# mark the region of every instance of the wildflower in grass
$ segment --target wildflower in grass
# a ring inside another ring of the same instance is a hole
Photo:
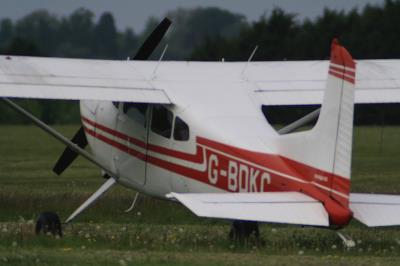
[[[121,266],[125,266],[128,264],[122,259],[121,260],[120,258],[119,263]]]
[[[86,239],[89,239],[90,238],[90,234],[88,233],[86,233],[85,236]]]
[[[100,230],[101,229],[100,225],[97,225],[96,228],[96,230]]]
[[[85,244],[84,246],[83,244],[81,247],[82,250],[85,250],[86,248]]]
[[[137,216],[141,216],[141,212],[139,210],[137,213]]]
[[[362,240],[357,240],[357,244],[361,244],[362,242]]]
[[[17,247],[17,242],[15,241],[12,242],[12,247]]]
[[[337,246],[336,245],[332,245],[331,248],[335,250],[336,248],[337,250]]]
[[[304,255],[304,251],[302,250],[301,249],[298,253],[298,255]]]
[[[277,231],[277,229],[276,228],[272,228],[271,231],[272,233],[276,233]]]

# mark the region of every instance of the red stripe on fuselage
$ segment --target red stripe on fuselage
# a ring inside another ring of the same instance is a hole
[[[229,163],[229,161],[235,161],[238,165],[245,164],[249,170],[259,171],[268,172],[274,182],[266,188],[259,186],[261,191],[299,190],[301,186],[299,181],[305,181],[300,183],[315,182],[329,190],[330,179],[335,178],[335,181],[340,180],[335,190],[345,195],[349,194],[350,181],[348,179],[325,172],[281,156],[255,152],[242,149],[228,145],[219,143],[202,137],[197,137],[197,143],[213,150],[213,153],[218,154],[218,160],[223,164]],[[82,117],[83,121],[94,127],[114,136],[143,148],[147,148],[150,151],[176,158],[192,163],[203,164],[205,159],[209,160],[209,154],[203,159],[203,148],[197,145],[196,154],[191,154],[173,150],[152,144],[147,144],[140,140],[109,128]],[[144,154],[116,141],[110,139],[85,127],[86,131],[91,135],[125,152],[143,160],[147,157]],[[191,169],[190,167],[184,167],[180,170],[176,171],[179,167],[174,169],[175,164],[167,164],[160,162],[163,161],[154,157],[149,157],[147,161],[152,162],[158,166],[169,166],[167,169],[192,179],[192,175],[187,175]],[[202,176],[201,180],[195,179],[210,184],[209,179]],[[222,182],[223,186],[218,186],[218,184],[211,184],[227,190],[226,184]],[[298,180],[289,180],[286,176],[296,177]],[[326,180],[317,179],[316,177],[326,177]],[[329,191],[323,190],[324,194],[328,195]],[[230,170],[225,167],[225,171]],[[260,183],[260,179],[255,182]],[[188,170],[181,170],[184,168]]]
[[[232,192],[258,192],[281,191],[300,191],[324,203],[334,224],[344,224],[351,213],[348,209],[348,197],[350,186],[350,180],[337,176],[278,155],[273,155],[250,151],[217,142],[197,136],[197,149],[196,154],[190,154],[150,144],[146,144],[137,139],[103,126],[83,117],[84,122],[111,135],[134,144],[141,142],[137,147],[143,147],[158,154],[180,159],[189,163],[206,164],[206,171],[195,170],[189,166],[181,165],[143,153],[107,137],[100,133],[90,129],[84,125],[85,131],[90,135],[118,149],[139,159],[177,174]],[[339,199],[340,205],[330,197],[329,185],[333,177],[335,180],[335,189],[341,194]],[[218,165],[212,164],[211,156],[217,157]],[[231,183],[236,178],[236,187],[232,188]],[[326,178],[326,180],[315,179],[316,175]],[[212,182],[214,175],[218,176],[216,182]],[[320,184],[324,189],[317,187],[315,183]],[[232,174],[235,178],[228,178],[228,174]],[[254,178],[249,178],[253,174]],[[340,213],[337,217],[335,213]]]

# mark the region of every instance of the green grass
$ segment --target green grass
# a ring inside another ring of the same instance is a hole
[[[130,206],[135,192],[121,187],[115,187],[71,225],[65,227],[65,236],[61,239],[45,236],[36,237],[33,232],[34,221],[39,213],[45,210],[57,211],[63,220],[104,182],[96,168],[80,158],[60,178],[50,171],[64,147],[33,126],[0,126],[0,265],[187,265],[338,265],[369,265],[373,264],[390,265],[400,265],[400,232],[399,228],[369,229],[354,221],[343,231],[355,239],[358,246],[349,250],[345,249],[336,234],[329,230],[272,225],[261,225],[261,231],[266,245],[260,245],[251,240],[243,246],[233,243],[226,238],[231,225],[223,221],[197,218],[185,208],[177,204],[145,197],[140,200],[135,210],[128,214],[123,211]],[[400,193],[400,127],[365,127],[356,129],[353,162],[352,191],[359,192]],[[78,126],[56,127],[67,136],[71,136]]]

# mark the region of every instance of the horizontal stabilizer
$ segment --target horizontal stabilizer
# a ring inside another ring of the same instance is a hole
[[[370,227],[387,226],[391,226],[400,225],[400,196],[394,195],[368,194],[350,193],[350,208],[353,212],[354,218],[358,220],[362,223]]]
[[[166,196],[170,198],[175,198],[197,215],[201,217],[217,218],[275,223],[295,224],[299,225],[322,226],[329,226],[329,220],[328,215],[322,203],[304,194],[297,192],[269,192],[265,193],[203,193],[185,194],[171,193]]]

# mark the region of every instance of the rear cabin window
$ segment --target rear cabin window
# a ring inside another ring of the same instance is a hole
[[[170,138],[171,137],[172,129],[173,115],[171,111],[164,107],[159,105],[155,105],[153,108],[152,117],[151,130],[155,133],[160,135],[166,138]]]
[[[189,140],[189,128],[187,124],[179,117],[177,116],[175,120],[174,131],[174,132],[173,136],[175,140],[180,141],[185,141]]]
[[[149,104],[143,103],[124,103],[123,108],[123,113],[144,127],[146,127],[146,115]]]

